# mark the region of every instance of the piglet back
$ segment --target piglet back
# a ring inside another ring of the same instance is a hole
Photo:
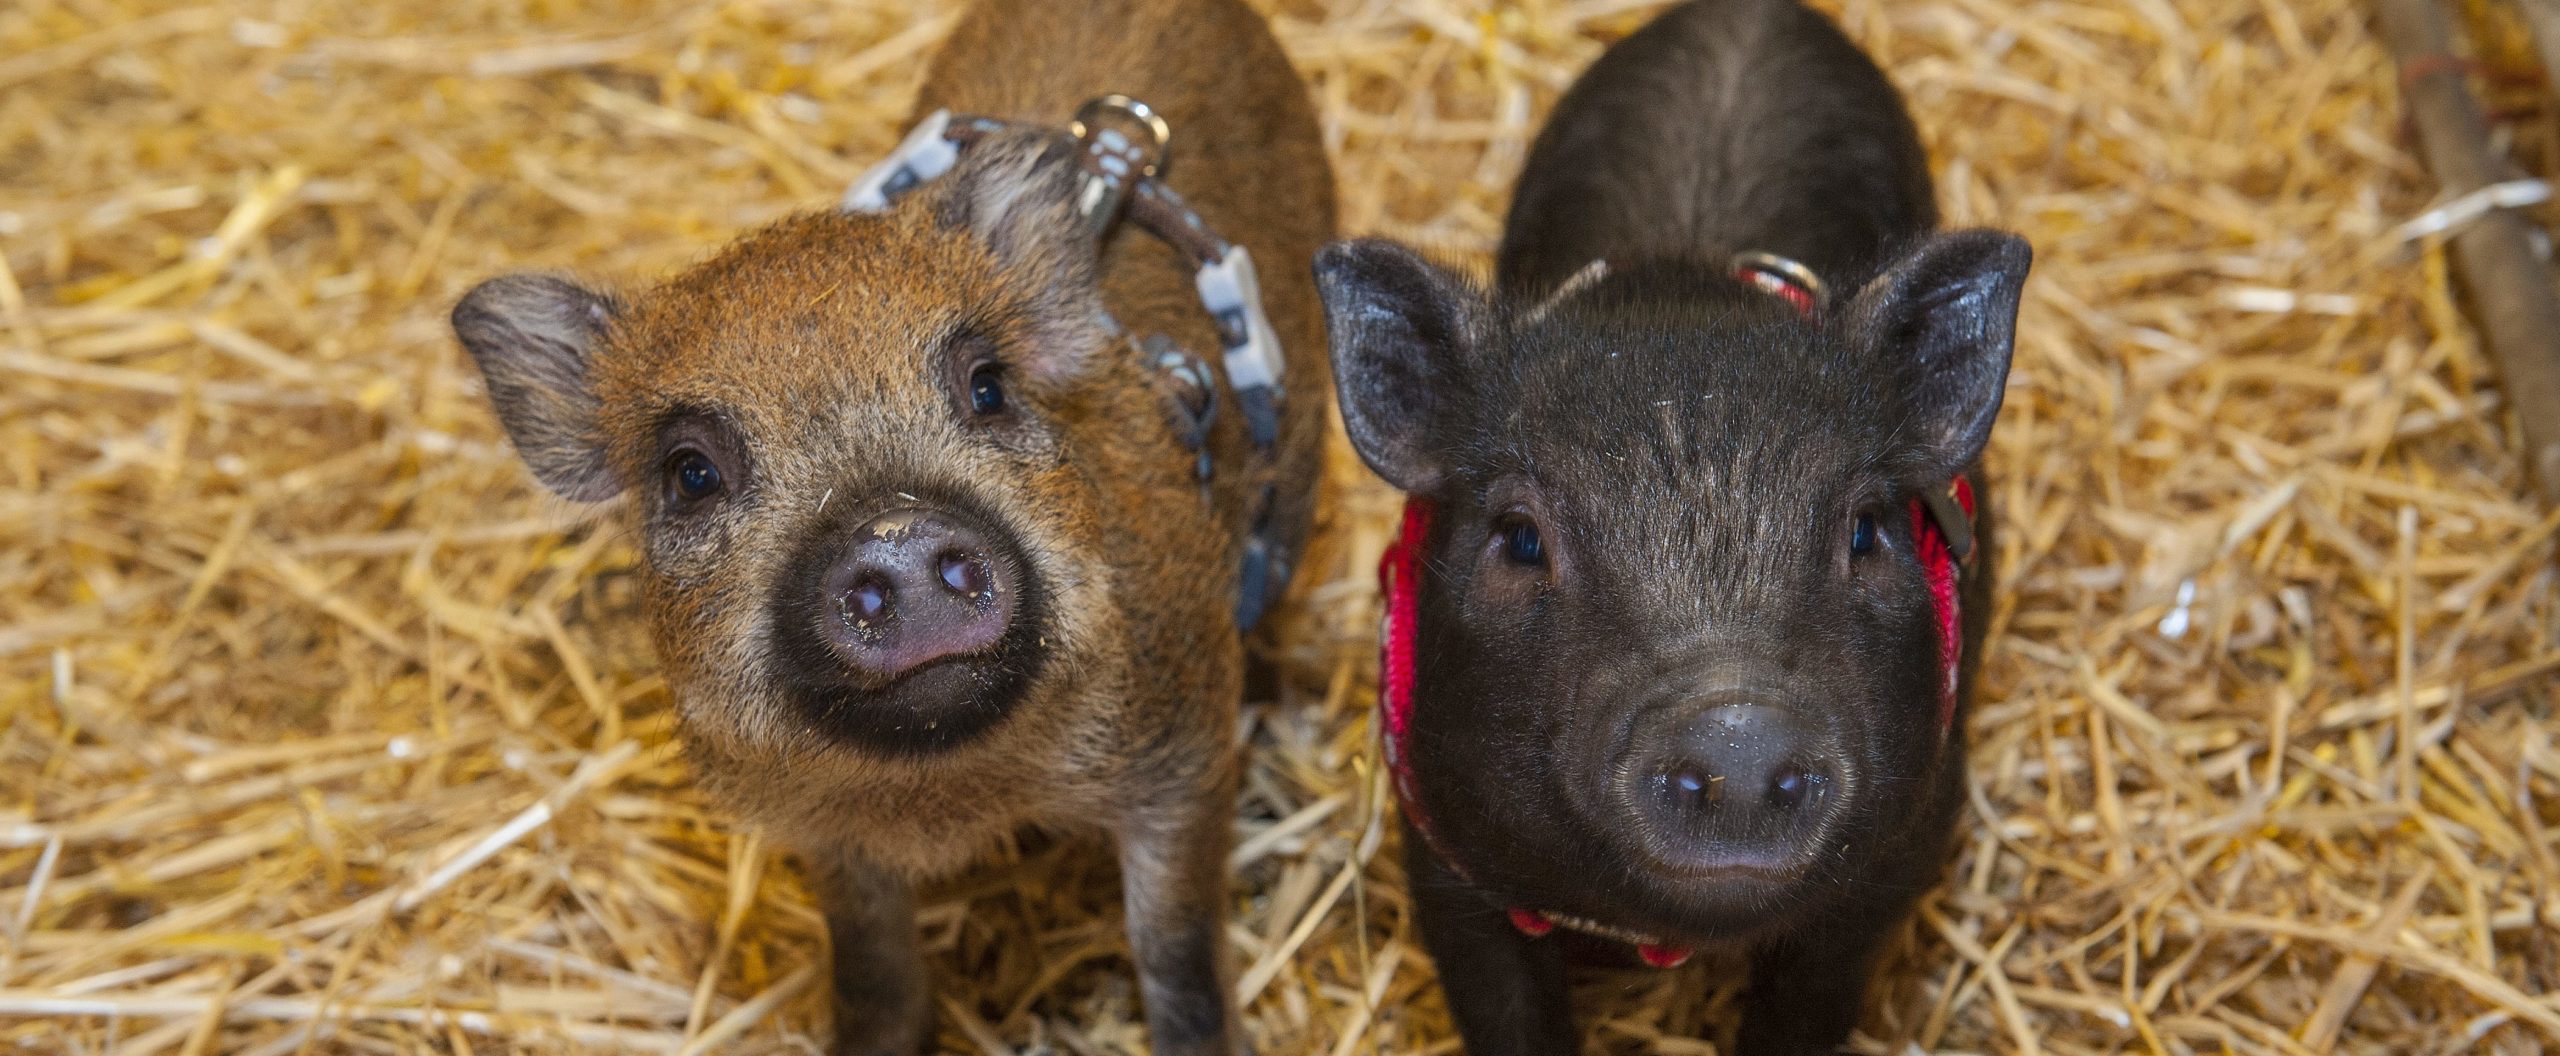
[[[1716,265],[1742,249],[1770,252],[1807,264],[1836,288],[1852,288],[1938,222],[1925,151],[1897,92],[1879,69],[1824,16],[1793,0],[1692,0],[1610,48],[1564,97],[1535,143],[1515,193],[1497,266],[1502,289],[1526,297],[1540,297],[1594,260],[1685,259]]]

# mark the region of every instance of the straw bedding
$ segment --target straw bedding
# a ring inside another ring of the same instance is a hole
[[[636,619],[628,539],[532,487],[498,434],[442,314],[476,278],[529,266],[640,280],[837,188],[894,140],[924,55],[950,19],[923,0],[249,0],[207,7],[129,0],[20,0],[0,12],[0,978],[0,1050],[48,1053],[815,1052],[826,1020],[822,929],[790,864],[692,793]],[[1828,6],[1899,80],[1930,140],[1951,221],[2020,229],[2040,252],[1992,470],[2008,526],[1967,824],[1944,883],[1886,959],[1861,1052],[2534,1053],[2560,1045],[2560,758],[2549,721],[2560,654],[2551,515],[2526,504],[2505,408],[2433,246],[2394,236],[2431,194],[2397,137],[2392,75],[2357,6],[2332,0],[1849,0]],[[1302,610],[1278,636],[1285,684],[1251,706],[1232,919],[1250,1030],[1265,1054],[1449,1053],[1456,1043],[1408,919],[1369,726],[1374,562],[1394,501],[1337,449],[1339,490]],[[1570,76],[1657,5],[1626,0],[1286,0],[1277,22],[1324,110],[1349,224],[1481,265],[1528,134]],[[1090,844],[1032,836],[926,899],[944,1045],[957,1051],[1089,1054],[1143,1049],[1111,866]],[[1597,974],[1579,995],[1600,1050],[1705,1054],[1728,1026],[1732,995],[1691,972]],[[2541,92],[2506,88],[2530,145],[2548,144]]]

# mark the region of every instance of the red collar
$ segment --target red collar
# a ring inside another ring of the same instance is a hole
[[[1380,671],[1379,707],[1385,755],[1402,814],[1438,858],[1469,881],[1458,861],[1440,842],[1420,797],[1411,757],[1413,706],[1415,698],[1421,569],[1434,511],[1428,499],[1409,496],[1397,536],[1382,557],[1379,575],[1385,610]],[[1946,491],[1909,500],[1916,552],[1927,579],[1937,623],[1941,674],[1938,712],[1940,737],[1950,733],[1955,715],[1962,646],[1959,588],[1960,563],[1970,554],[1975,499],[1969,479],[1958,476]],[[1516,907],[1507,910],[1514,927],[1532,938],[1544,936],[1559,926],[1632,945],[1643,962],[1657,968],[1675,967],[1690,958],[1692,949],[1586,919]],[[1736,260],[1736,277],[1786,299],[1810,317],[1816,308],[1819,286],[1808,271],[1790,261],[1766,258],[1792,268],[1793,273],[1748,254]]]

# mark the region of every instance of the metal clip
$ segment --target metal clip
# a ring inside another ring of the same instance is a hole
[[[1077,208],[1090,234],[1098,238],[1115,222],[1131,188],[1136,182],[1157,176],[1166,163],[1170,138],[1170,126],[1146,103],[1124,95],[1112,94],[1095,98],[1082,105],[1069,125],[1069,133],[1078,141],[1080,178],[1077,194]]]
[[[1825,300],[1825,284],[1808,266],[1789,258],[1761,251],[1746,251],[1734,255],[1731,266],[1749,281],[1769,292],[1787,296],[1786,287],[1792,287],[1803,299],[1789,298],[1809,312]]]

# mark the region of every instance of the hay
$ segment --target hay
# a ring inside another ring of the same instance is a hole
[[[504,446],[441,320],[469,281],[528,265],[644,278],[837,187],[893,140],[941,5],[893,0],[278,2],[178,8],[136,0],[16,0],[0,18],[0,1048],[42,1053],[813,1052],[824,1020],[822,930],[792,869],[690,792],[633,612],[629,541],[536,492]],[[1991,458],[2007,528],[1966,837],[1880,982],[1862,1051],[2527,1053],[2560,1044],[2560,759],[2549,718],[2560,651],[2552,540],[2560,519],[2524,505],[2512,431],[2432,245],[2402,246],[2392,231],[2429,201],[2396,137],[2391,76],[2355,5],[2334,0],[1844,0],[1834,10],[1910,92],[1955,221],[2021,229],[2040,251],[2009,406]],[[1250,709],[1233,928],[1252,1031],[1265,1054],[1448,1053],[1456,1046],[1401,897],[1367,722],[1374,561],[1394,500],[1339,457],[1344,499],[1317,554],[1310,610],[1284,636],[1289,688]],[[1481,262],[1534,119],[1581,65],[1655,6],[1642,0],[1286,0],[1279,25],[1325,109],[1350,225]],[[1110,865],[1087,845],[1027,839],[926,900],[945,1044],[960,1051],[1104,1053],[1141,1045]],[[1581,997],[1603,1050],[1706,1053],[1732,999],[1686,971],[1596,976]]]

